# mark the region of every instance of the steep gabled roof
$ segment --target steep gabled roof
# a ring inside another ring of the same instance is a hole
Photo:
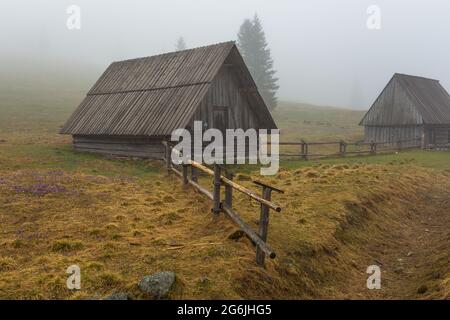
[[[415,76],[400,74],[396,74],[395,76],[403,86],[411,95],[423,119],[424,123],[429,124],[450,124],[450,96],[446,90],[442,86],[438,80],[431,79]]]
[[[428,124],[450,124],[450,96],[448,93],[437,80],[416,76],[401,74],[396,73],[389,82],[361,121],[359,125],[403,125],[402,120],[406,120],[403,116],[407,116],[415,119],[421,123]],[[397,86],[407,98],[410,102],[410,106],[404,105],[398,105],[399,101],[405,102],[400,98],[395,96],[401,94],[398,90],[394,89],[392,96],[382,96],[392,86]],[[403,108],[396,113],[392,110],[378,110],[381,108]],[[410,113],[406,114],[404,112],[409,109]],[[402,119],[398,118],[403,114]],[[392,118],[395,113],[396,117]]]
[[[128,60],[112,63],[98,80],[88,93],[86,97],[61,129],[61,133],[78,135],[126,135],[135,136],[168,135],[175,129],[185,127],[191,119],[196,109],[210,87],[221,66],[232,51],[237,49],[233,41],[213,45],[148,57]],[[261,112],[269,116],[274,126],[273,120],[264,102],[260,98],[258,102],[263,104]],[[250,76],[251,86],[256,86]],[[245,63],[241,68],[246,68]]]

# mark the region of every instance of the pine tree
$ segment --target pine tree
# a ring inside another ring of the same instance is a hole
[[[186,50],[187,47],[185,41],[183,37],[179,37],[175,46],[177,52],[178,51]]]
[[[241,26],[238,35],[238,46],[243,57],[253,77],[264,100],[270,109],[273,110],[277,104],[277,100],[276,93],[279,87],[277,84],[278,79],[274,76],[276,71],[273,68],[273,59],[272,59],[261,23],[257,15],[255,15],[253,19],[254,20],[246,19]]]

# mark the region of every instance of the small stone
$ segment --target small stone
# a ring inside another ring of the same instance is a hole
[[[237,241],[244,236],[244,232],[241,230],[236,230],[235,232],[231,233],[228,237],[228,239],[232,240]]]
[[[150,276],[146,276],[142,278],[138,285],[140,289],[143,293],[148,295],[155,299],[162,299],[167,297],[175,282],[175,273],[168,271],[163,271]]]
[[[421,285],[417,290],[417,293],[422,294],[424,294],[428,289],[429,288],[425,285]]]
[[[120,292],[112,294],[104,299],[105,300],[129,300],[129,298],[128,293],[123,292]]]
[[[409,251],[411,252],[408,252],[406,256],[409,257],[413,255],[413,252]]]

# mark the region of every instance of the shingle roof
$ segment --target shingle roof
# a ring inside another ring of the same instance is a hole
[[[426,124],[450,124],[450,96],[446,90],[442,86],[438,80],[431,79],[415,76],[400,74],[396,74],[394,75],[416,103],[416,106]]]
[[[176,128],[185,127],[208,90],[217,73],[227,57],[235,46],[234,41],[217,44],[193,49],[112,63],[98,80],[88,93],[86,97],[61,129],[61,133],[69,134],[96,135],[168,135]],[[262,113],[267,113],[271,124],[275,125],[265,104]],[[257,92],[258,102],[262,100]]]

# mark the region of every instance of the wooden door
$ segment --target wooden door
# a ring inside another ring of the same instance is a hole
[[[226,129],[228,129],[228,108],[226,107],[214,107],[213,112],[213,128],[219,129],[223,134],[225,138]]]

